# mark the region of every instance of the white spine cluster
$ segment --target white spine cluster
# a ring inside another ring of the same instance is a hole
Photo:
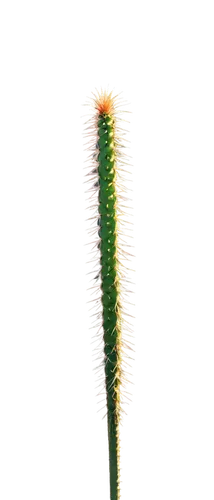
[[[103,338],[104,332],[102,323],[103,311],[102,305],[101,274],[101,270],[100,263],[101,255],[99,247],[100,239],[98,232],[100,228],[99,223],[100,216],[98,211],[99,207],[99,182],[97,157],[99,152],[97,146],[97,142],[99,138],[97,134],[97,117],[89,112],[88,105],[88,100],[86,97],[85,101],[86,111],[82,114],[81,129],[81,133],[83,137],[85,154],[84,171],[84,183],[86,187],[85,199],[86,219],[88,242],[88,254],[87,269],[88,287],[87,292],[89,341],[92,363],[92,373],[95,378],[95,388],[97,413],[103,421],[106,415],[105,381],[104,350],[104,343]]]

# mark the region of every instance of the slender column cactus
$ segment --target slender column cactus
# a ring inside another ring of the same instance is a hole
[[[110,500],[120,500],[120,457],[119,426],[121,415],[121,385],[123,377],[123,372],[121,364],[122,348],[124,344],[121,333],[122,328],[121,279],[118,240],[118,220],[120,211],[119,204],[120,195],[118,191],[118,160],[121,144],[118,138],[117,129],[116,104],[116,98],[109,94],[101,92],[93,100],[95,113],[92,119],[92,155],[93,167],[91,173],[93,180],[93,187],[97,197],[97,211],[95,216],[98,227],[98,233],[99,239],[97,245],[100,255],[100,268],[96,279],[100,279],[101,299],[102,334],[104,344],[104,363],[107,410],[109,451],[110,493]]]
[[[121,329],[119,321],[120,315],[119,292],[119,279],[117,271],[117,232],[116,209],[117,200],[115,183],[116,171],[114,119],[106,106],[102,106],[98,118],[98,133],[99,137],[98,144],[99,149],[98,162],[99,190],[99,212],[100,216],[98,221],[100,226],[99,233],[100,239],[101,261],[101,283],[102,292],[104,345],[106,386],[108,417],[109,454],[110,466],[110,484],[111,500],[117,500],[119,497],[119,435],[120,401],[121,365]]]

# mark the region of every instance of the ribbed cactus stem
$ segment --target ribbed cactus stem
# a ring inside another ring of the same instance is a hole
[[[98,158],[99,210],[99,228],[101,260],[101,278],[102,300],[103,331],[104,345],[105,379],[107,399],[107,406],[109,453],[110,487],[110,496],[111,500],[118,500],[120,496],[119,489],[119,436],[120,402],[121,366],[121,340],[120,317],[119,290],[119,282],[117,256],[117,225],[116,208],[117,204],[116,185],[116,153],[114,116],[104,112],[99,114],[97,125],[99,139],[98,140],[98,147],[99,151]]]

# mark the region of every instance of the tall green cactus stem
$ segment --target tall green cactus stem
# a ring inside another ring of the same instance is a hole
[[[101,279],[102,299],[103,317],[105,376],[107,400],[108,433],[109,445],[110,489],[111,500],[119,500],[119,436],[120,402],[121,364],[121,330],[119,322],[120,315],[119,292],[119,279],[117,271],[117,230],[116,209],[117,201],[115,181],[116,169],[115,141],[114,124],[114,117],[110,114],[104,112],[98,115],[98,146],[99,150],[98,159],[99,197],[99,212],[100,216],[98,222],[100,227],[99,232],[100,240],[101,262]]]

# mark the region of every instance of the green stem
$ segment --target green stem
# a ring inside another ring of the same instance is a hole
[[[119,283],[117,259],[117,226],[116,209],[117,201],[115,181],[116,177],[116,154],[114,124],[114,117],[109,114],[103,113],[98,116],[98,133],[99,137],[98,144],[99,149],[98,162],[99,194],[99,228],[101,259],[101,278],[102,300],[104,350],[105,368],[105,378],[107,398],[108,431],[109,449],[110,491],[110,500],[118,500],[120,496],[119,489],[119,436],[120,402],[121,364],[121,341],[120,318],[119,291]]]

